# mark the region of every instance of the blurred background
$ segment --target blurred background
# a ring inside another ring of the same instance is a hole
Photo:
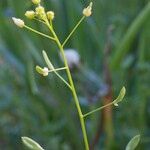
[[[93,15],[85,20],[64,48],[75,49],[79,54],[81,59],[79,65],[75,66],[71,69],[73,77],[82,108],[85,113],[93,109],[112,101],[118,94],[123,85],[126,87],[127,91],[124,101],[120,103],[118,108],[111,107],[87,117],[86,123],[91,150],[122,150],[133,136],[141,133],[141,140],[137,149],[142,150],[150,150],[150,51],[150,5],[149,0],[94,0],[93,11]],[[58,49],[54,43],[24,29],[17,28],[12,22],[11,17],[14,16],[21,18],[30,26],[44,33],[48,33],[47,28],[38,22],[27,20],[24,15],[26,10],[30,10],[34,8],[30,0],[0,0],[0,149],[7,150],[24,149],[20,137],[23,136],[28,136],[40,143],[46,150],[83,150],[84,146],[77,113],[73,99],[68,89],[53,73],[46,77],[39,75],[35,70],[35,65],[45,66],[41,53],[43,49],[47,52],[51,60],[56,67],[64,66],[59,57]],[[54,27],[62,42],[82,15],[82,9],[89,4],[89,0],[45,0],[44,5],[46,9],[55,11]],[[59,73],[66,79],[65,71]]]

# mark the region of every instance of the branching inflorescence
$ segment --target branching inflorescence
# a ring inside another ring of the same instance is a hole
[[[38,73],[44,76],[48,76],[48,74],[52,72],[55,73],[58,78],[68,87],[71,92],[73,96],[74,100],[78,113],[79,117],[85,145],[85,150],[89,150],[89,146],[85,124],[85,118],[93,113],[98,111],[108,106],[113,105],[118,106],[118,103],[122,100],[124,96],[126,91],[124,87],[121,90],[119,95],[116,100],[113,101],[113,102],[106,105],[98,108],[92,111],[85,114],[83,114],[76,92],[74,84],[72,77],[64,51],[64,47],[65,45],[76,30],[83,20],[87,17],[91,16],[92,12],[92,2],[85,8],[84,8],[82,13],[83,15],[79,21],[64,41],[64,42],[61,43],[53,27],[53,21],[55,17],[55,15],[53,11],[48,11],[46,12],[44,7],[41,4],[41,0],[32,0],[33,4],[37,5],[36,6],[35,10],[26,11],[25,16],[29,19],[41,22],[43,24],[48,28],[52,36],[47,35],[32,28],[26,25],[23,20],[22,20],[18,18],[12,18],[14,23],[19,27],[21,28],[25,28],[33,32],[51,40],[55,42],[57,45],[59,49],[64,63],[64,67],[59,68],[55,68],[53,64],[51,62],[46,52],[43,50],[42,54],[47,65],[47,67],[41,68],[40,66],[36,66],[36,69]],[[37,147],[36,147],[36,143],[32,140],[26,137],[23,137],[22,139],[25,145],[29,147],[30,148],[32,148],[32,144],[38,149],[42,149],[38,144]],[[68,78],[68,81],[63,78],[58,72],[62,70],[65,70]]]

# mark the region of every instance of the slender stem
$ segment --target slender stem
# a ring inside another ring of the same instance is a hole
[[[83,115],[83,117],[86,117],[92,114],[105,108],[115,103],[113,102],[111,103],[110,103],[104,106],[98,108]]]
[[[52,20],[50,20],[50,24],[53,30],[53,24]]]
[[[65,67],[61,67],[63,68],[60,68],[49,70],[49,74],[51,72],[64,70],[68,68]]]
[[[85,149],[88,150],[89,150],[89,145],[87,135],[85,124],[85,121],[83,115],[82,116],[78,116],[80,117],[80,121],[83,135],[85,145]]]
[[[40,32],[36,30],[25,25],[24,27],[29,30],[40,35],[55,41],[55,39],[54,38],[50,36]]]
[[[72,35],[76,30],[81,23],[85,18],[85,16],[83,16],[76,25],[67,37],[65,41],[63,42],[62,47],[64,47],[64,46],[68,41]]]
[[[66,80],[58,73],[56,73],[58,72],[54,70],[54,73],[67,85],[72,91],[72,88]]]
[[[76,92],[73,81],[70,71],[70,68],[69,70],[67,59],[66,59],[63,47],[63,44],[62,46],[55,32],[51,26],[50,25],[48,21],[47,20],[47,25],[53,35],[60,50],[62,55],[62,57],[64,61],[65,67],[67,68],[66,71],[70,84],[72,91],[72,95],[73,95],[76,106],[80,120],[80,122],[82,130],[84,141],[86,150],[89,150],[89,147],[87,135],[85,126],[85,122],[81,109],[78,98]]]

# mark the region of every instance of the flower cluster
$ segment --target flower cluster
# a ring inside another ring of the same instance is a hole
[[[38,5],[35,9],[35,11],[31,10],[30,11],[26,11],[25,16],[29,19],[35,19],[33,18],[39,19],[44,21],[53,20],[54,18],[54,13],[55,12],[51,11],[46,12],[44,7],[40,5],[40,0],[32,0],[33,3],[37,5],[38,3]]]
[[[33,4],[37,5],[35,9],[36,10],[29,10],[25,12],[25,15],[27,18],[33,20],[31,19],[36,19],[40,21],[45,21],[43,22],[51,21],[53,20],[55,15],[53,11],[48,11],[46,12],[44,7],[42,6],[41,6],[40,2],[41,4],[41,0],[32,0]],[[25,25],[24,21],[18,18],[13,17],[12,19],[13,21],[18,27],[23,28]]]
[[[53,11],[48,11],[46,12],[44,7],[42,6],[41,6],[40,2],[41,4],[41,0],[31,0],[33,4],[37,5],[35,9],[36,10],[29,10],[25,12],[25,15],[27,18],[33,20],[31,19],[36,19],[40,21],[45,21],[43,22],[52,21],[54,19],[55,15]],[[82,13],[83,13],[84,16],[87,17],[91,16],[92,12],[92,4],[93,6],[92,2],[91,2],[88,7],[84,8]],[[18,27],[23,28],[25,25],[24,21],[18,18],[13,17],[12,19],[13,21]]]

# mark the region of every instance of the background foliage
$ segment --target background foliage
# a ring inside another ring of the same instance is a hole
[[[0,149],[7,150],[22,149],[20,137],[25,136],[31,137],[40,143],[46,149],[58,150],[83,149],[82,136],[76,110],[70,94],[67,89],[60,80],[52,74],[47,78],[43,78],[35,72],[35,64],[45,65],[41,56],[41,51],[45,49],[56,66],[62,66],[55,44],[47,40],[27,31],[21,30],[12,24],[11,17],[16,16],[22,18],[31,26],[46,33],[47,31],[43,25],[26,20],[23,15],[25,11],[32,8],[31,2],[26,0],[1,0],[0,3]],[[138,149],[148,150],[150,146],[150,78],[150,50],[149,46],[150,36],[150,11],[145,19],[127,42],[126,52],[119,47],[130,26],[135,18],[139,15],[146,5],[148,6],[148,0],[112,0],[94,0],[93,16],[85,21],[71,39],[65,48],[72,48],[77,49],[81,57],[82,68],[85,73],[77,70],[73,73],[83,110],[86,112],[90,109],[97,107],[101,104],[102,98],[97,101],[92,103],[88,102],[88,99],[99,86],[98,84],[104,84],[103,68],[104,54],[104,48],[107,43],[107,32],[109,27],[113,25],[113,31],[110,37],[112,49],[109,58],[109,62],[111,69],[111,73],[113,84],[113,96],[115,97],[124,84],[127,89],[127,95],[124,101],[117,109],[113,109],[113,117],[114,139],[112,149],[123,149],[131,137],[140,133],[142,139]],[[88,1],[74,0],[48,0],[44,2],[45,8],[54,10],[56,14],[56,18],[54,22],[55,28],[62,41],[66,36],[81,16],[82,8],[88,4]],[[87,119],[88,136],[91,142],[96,133],[100,115],[99,113],[92,116]],[[106,145],[107,138],[104,132],[100,137],[97,149],[108,149]],[[119,58],[117,62],[114,59]],[[118,55],[118,51],[122,52]],[[103,86],[100,87],[103,91]]]

